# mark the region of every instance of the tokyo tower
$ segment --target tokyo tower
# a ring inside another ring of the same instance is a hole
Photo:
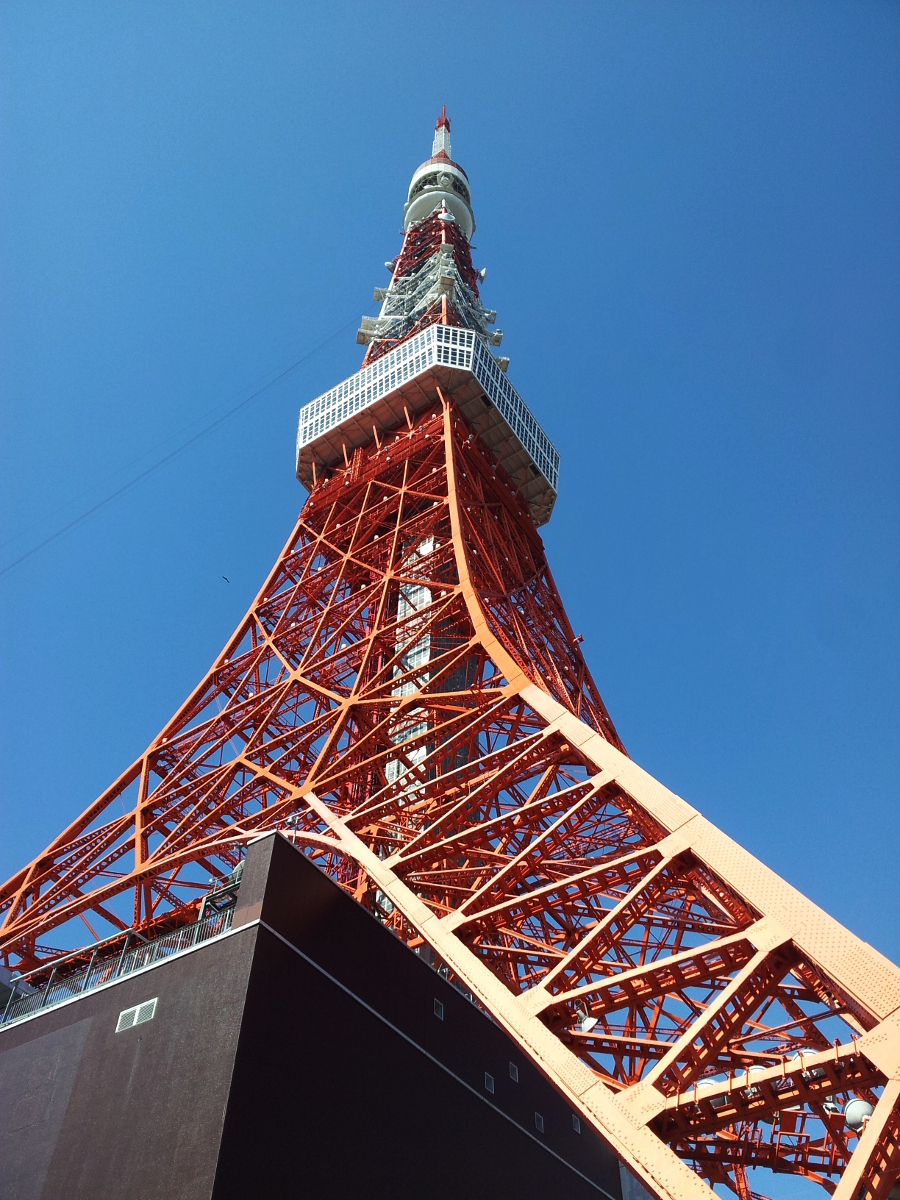
[[[161,953],[223,930],[249,846],[276,830],[384,927],[489,1017],[571,1110],[573,1128],[590,1130],[627,1167],[636,1189],[666,1200],[709,1200],[715,1185],[758,1200],[753,1167],[813,1181],[837,1200],[888,1200],[900,1173],[900,970],[828,916],[631,760],[602,701],[552,578],[538,529],[552,517],[560,456],[511,383],[469,244],[475,228],[468,176],[451,156],[450,121],[442,110],[429,159],[413,173],[403,214],[403,238],[376,318],[364,318],[356,340],[366,348],[360,370],[300,409],[295,471],[309,496],[270,576],[204,679],[138,759],[0,892],[2,951],[11,976],[1,1030],[120,977]],[[545,1134],[536,1112],[531,1136]]]

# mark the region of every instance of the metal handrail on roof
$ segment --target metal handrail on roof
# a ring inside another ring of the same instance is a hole
[[[129,946],[129,936],[119,953],[103,956],[102,949],[118,938],[104,940],[86,949],[92,951],[90,960],[85,967],[58,978],[59,967],[76,956],[85,954],[84,949],[66,956],[55,963],[46,984],[39,988],[31,988],[26,980],[46,968],[39,968],[11,979],[9,985],[11,992],[0,1018],[0,1027],[4,1027],[93,990],[226,932],[231,926],[240,880],[205,896],[196,922],[151,939],[134,930],[127,932],[140,940],[138,944]]]

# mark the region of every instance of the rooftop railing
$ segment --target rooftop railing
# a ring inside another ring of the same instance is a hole
[[[29,978],[46,972],[46,967],[12,978],[9,984],[11,992],[0,1018],[1,1028],[39,1012],[53,1007],[188,949],[228,931],[231,926],[237,895],[237,884],[206,895],[196,922],[149,940],[134,931],[129,931],[122,946],[112,953],[108,942],[96,945],[87,965],[66,971],[67,959],[61,959],[52,967],[50,976],[42,986],[31,986]]]

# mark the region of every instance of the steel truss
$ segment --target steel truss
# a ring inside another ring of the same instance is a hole
[[[201,684],[143,754],[89,809],[0,891],[5,961],[26,969],[58,960],[47,939],[72,947],[117,931],[173,928],[194,918],[211,881],[226,880],[252,838],[277,827],[350,893],[483,1005],[654,1194],[675,1199],[710,1197],[709,1183],[722,1183],[749,1200],[748,1168],[763,1166],[816,1180],[838,1200],[885,1200],[900,1165],[900,973],[628,759],[591,678],[551,577],[539,537],[513,486],[451,403],[435,390],[435,404],[414,426],[393,430],[316,486],[261,593]],[[853,1097],[871,1104],[872,1115],[854,1132],[841,1111]]]
[[[368,365],[437,320],[447,324],[471,328],[488,337],[488,316],[480,300],[477,274],[472,263],[470,245],[457,224],[436,211],[410,227],[405,236],[400,255],[394,260],[392,278],[379,317],[372,322],[371,340],[362,365]]]

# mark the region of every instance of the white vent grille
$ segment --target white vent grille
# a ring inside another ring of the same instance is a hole
[[[122,1011],[119,1015],[116,1027],[116,1033],[121,1032],[152,1020],[155,1014],[158,998],[154,998]]]

